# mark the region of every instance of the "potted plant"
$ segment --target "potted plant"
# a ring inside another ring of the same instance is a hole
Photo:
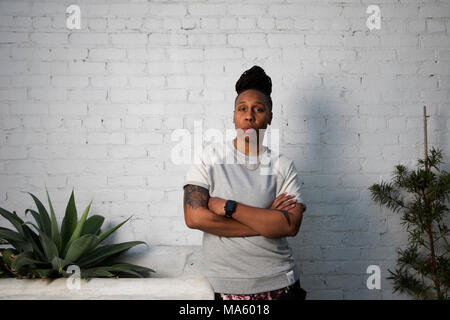
[[[429,156],[427,150],[426,121],[426,108],[424,107],[425,141],[425,160],[419,159],[418,169],[410,172],[404,165],[396,165],[395,177],[392,182],[382,182],[369,187],[374,201],[384,205],[396,212],[403,212],[402,218],[402,225],[406,226],[409,244],[405,250],[398,249],[399,258],[397,263],[399,267],[394,271],[388,270],[392,275],[386,279],[394,281],[393,292],[399,291],[408,293],[419,299],[449,299],[448,291],[450,284],[450,263],[449,259],[450,247],[448,240],[449,230],[445,222],[449,209],[445,204],[450,198],[450,173],[440,170],[439,165],[442,161],[442,150],[432,148]],[[408,202],[400,195],[402,189],[411,195],[412,201]]]
[[[52,278],[69,277],[72,273],[67,272],[67,268],[72,265],[76,265],[80,269],[80,278],[105,277],[146,277],[153,269],[128,263],[121,263],[116,261],[119,256],[129,249],[137,245],[146,243],[142,241],[133,241],[115,244],[101,245],[104,240],[132,217],[107,230],[102,232],[101,228],[105,219],[99,215],[94,215],[88,218],[91,201],[84,211],[79,220],[75,203],[73,190],[66,208],[65,215],[59,230],[56,218],[47,188],[46,189],[47,197],[50,211],[50,215],[40,200],[29,192],[36,205],[38,211],[27,209],[25,213],[31,213],[36,223],[25,222],[16,214],[0,207],[0,214],[12,224],[17,231],[14,231],[0,226],[0,238],[3,244],[12,246],[0,249],[0,277],[33,278]]]

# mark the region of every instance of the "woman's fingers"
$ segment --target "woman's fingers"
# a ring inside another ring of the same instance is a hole
[[[283,200],[286,196],[286,193],[284,193],[280,194],[278,197],[277,196],[273,202],[271,207],[274,208],[276,208]]]
[[[284,202],[279,205],[278,206],[277,208],[278,210],[287,209],[291,208],[293,204],[294,204],[298,201],[294,199],[290,199],[292,200],[288,200]]]
[[[276,198],[272,204],[271,208],[276,209],[283,209],[285,206],[286,202],[289,202],[287,201],[295,196],[291,195],[286,195],[286,193],[283,193]],[[291,202],[289,203],[292,203],[292,200],[290,200]],[[283,207],[280,207],[281,206]]]
[[[295,206],[296,200],[294,199],[287,201],[281,204],[281,205],[277,208],[281,210],[284,209],[293,207],[294,204]]]

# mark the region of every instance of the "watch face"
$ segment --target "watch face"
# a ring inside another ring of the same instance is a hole
[[[235,201],[230,200],[226,202],[225,208],[226,214],[230,214],[233,213],[234,209],[235,209],[236,203]]]

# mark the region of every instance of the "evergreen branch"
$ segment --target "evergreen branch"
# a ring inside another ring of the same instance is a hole
[[[405,166],[400,164],[395,166],[396,170],[395,175],[393,181],[394,181],[394,185],[400,188],[406,188],[407,186],[407,180],[405,176],[408,176],[408,170]]]
[[[378,202],[386,206],[395,212],[401,209],[408,209],[404,204],[403,200],[397,198],[398,192],[393,188],[391,184],[382,181],[380,184],[375,184],[368,188],[373,193],[371,193],[373,201]]]
[[[430,292],[431,286],[426,286],[424,282],[417,279],[412,275],[409,274],[407,270],[397,269],[393,272],[388,269],[391,276],[386,278],[394,281],[393,289],[393,293],[399,291],[402,293],[406,292],[421,299],[426,299],[431,296]]]
[[[450,173],[443,171],[442,173],[437,180],[432,191],[433,197],[438,200],[442,202],[446,201],[450,201]],[[448,208],[444,206],[448,212]]]
[[[432,148],[430,155],[427,155],[427,163],[423,160],[419,160],[419,168],[409,173],[407,167],[397,164],[394,178],[391,183],[382,182],[369,187],[373,200],[386,206],[394,212],[404,210],[400,223],[407,229],[409,247],[403,251],[399,249],[399,255],[395,272],[388,270],[392,276],[386,278],[394,281],[393,292],[399,291],[408,293],[419,299],[449,299],[448,290],[450,286],[450,262],[448,257],[450,252],[449,230],[445,218],[450,209],[443,203],[450,198],[450,174],[444,170],[440,171],[439,167],[442,157],[442,151]],[[403,200],[399,195],[402,188],[413,196],[413,201],[406,206]],[[433,168],[437,169],[439,175],[431,170]],[[423,249],[427,251],[422,253],[419,249]],[[415,273],[410,275],[409,271]]]
[[[431,154],[427,155],[428,159],[428,165],[431,169],[431,167],[435,168],[438,172],[440,171],[439,166],[440,163],[444,163],[446,162],[442,162],[443,155],[442,154],[442,150],[433,147],[430,149],[430,153]],[[422,159],[418,159],[419,168],[420,167],[424,167],[426,162]]]

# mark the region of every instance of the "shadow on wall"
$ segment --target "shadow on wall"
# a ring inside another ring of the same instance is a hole
[[[368,188],[371,184],[379,182],[380,176],[390,172],[392,167],[390,161],[383,160],[382,150],[383,142],[376,139],[376,133],[370,135],[371,130],[366,129],[369,115],[360,116],[359,103],[342,103],[342,99],[347,93],[344,88],[340,92],[324,90],[302,99],[296,107],[301,113],[291,115],[289,109],[283,106],[283,115],[289,119],[288,128],[285,128],[283,138],[287,145],[283,145],[282,149],[290,150],[289,143],[299,143],[303,147],[293,148],[297,153],[292,152],[288,154],[294,161],[303,183],[303,197],[308,206],[308,211],[303,218],[301,229],[296,238],[288,238],[296,258],[301,276],[300,280],[310,299],[410,299],[407,295],[392,294],[392,287],[386,278],[388,274],[387,269],[395,265],[397,256],[395,247],[407,243],[407,233],[388,233],[388,211],[373,203]],[[366,269],[371,265],[378,265],[381,270],[381,288],[369,290],[367,286],[367,280],[370,275]],[[361,145],[361,132],[368,132],[368,137],[373,139],[369,145]],[[373,170],[364,163],[368,159],[380,163],[380,166]],[[299,153],[298,149],[304,149],[303,154]]]

